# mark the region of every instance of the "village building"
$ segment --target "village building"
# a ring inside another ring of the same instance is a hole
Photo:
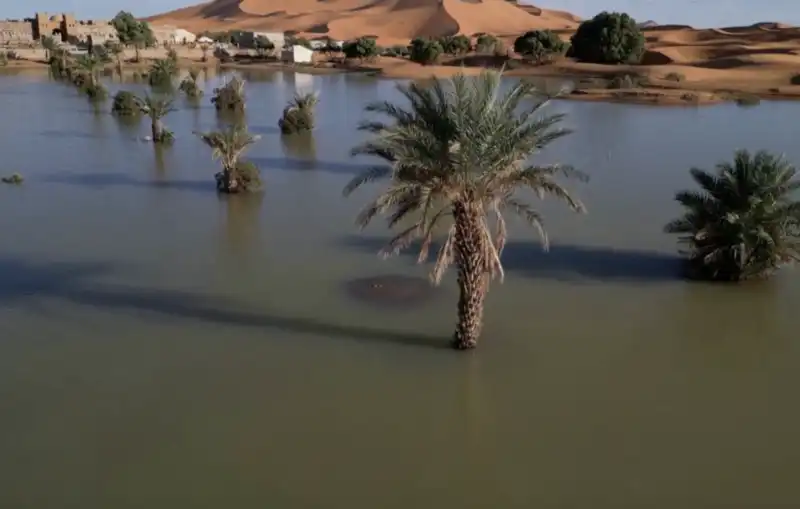
[[[313,50],[301,45],[293,45],[288,48],[283,50],[281,54],[281,60],[284,62],[294,64],[309,64],[313,63],[313,57],[314,53]]]

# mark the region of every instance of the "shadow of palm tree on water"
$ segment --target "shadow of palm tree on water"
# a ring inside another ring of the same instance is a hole
[[[535,242],[511,241],[506,246],[502,255],[504,271],[520,273],[529,277],[567,282],[586,281],[623,282],[663,282],[684,280],[682,260],[681,256],[653,251],[620,249],[601,246],[587,246],[555,243],[551,244],[549,251],[543,251],[540,244]],[[385,246],[388,238],[353,234],[346,236],[341,240],[342,245],[361,251],[377,253]],[[416,258],[419,252],[417,245],[400,252],[402,256]],[[440,245],[431,245],[430,253],[434,256]]]
[[[223,301],[187,292],[146,289],[124,286],[92,283],[92,279],[119,273],[119,267],[102,263],[37,263],[11,258],[0,258],[0,278],[4,283],[0,288],[0,305],[30,305],[32,309],[37,310],[36,298],[57,299],[102,310],[124,310],[151,313],[173,318],[191,320],[224,325],[282,330],[294,333],[314,335],[335,339],[372,343],[383,343],[440,349],[449,349],[449,344],[445,338],[389,330],[332,323],[312,318],[284,316],[274,314],[249,312],[237,307],[236,303]]]

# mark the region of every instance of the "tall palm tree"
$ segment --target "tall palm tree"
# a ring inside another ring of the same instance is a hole
[[[256,190],[260,188],[260,180],[257,168],[251,163],[239,160],[249,147],[259,140],[260,136],[249,133],[246,127],[242,124],[233,124],[222,130],[205,133],[199,132],[194,133],[208,146],[212,148],[212,158],[220,160],[224,171],[216,175],[218,190],[229,193]]]
[[[386,102],[370,104],[366,111],[386,115],[391,122],[365,122],[360,128],[374,134],[370,140],[354,149],[353,153],[376,156],[389,163],[354,178],[344,189],[345,196],[366,183],[382,178],[389,179],[388,188],[362,210],[356,221],[363,228],[378,214],[387,214],[389,227],[405,226],[381,252],[385,255],[394,254],[417,238],[421,238],[420,262],[426,259],[437,227],[448,221],[446,238],[438,253],[431,275],[434,284],[438,284],[448,266],[457,265],[459,290],[458,319],[452,345],[459,350],[476,347],[482,327],[484,300],[492,277],[503,276],[501,256],[506,240],[505,211],[514,212],[537,229],[546,250],[548,243],[539,212],[514,195],[517,190],[530,189],[540,197],[551,195],[565,202],[575,211],[584,212],[584,205],[557,182],[556,176],[585,177],[571,168],[559,165],[541,166],[529,163],[529,157],[551,142],[568,134],[568,130],[555,128],[564,115],[541,115],[546,100],[535,100],[536,89],[527,82],[517,83],[506,92],[500,91],[501,73],[485,72],[473,80],[460,74],[448,80],[435,79],[429,86],[414,83],[397,87],[408,103],[408,107]],[[495,227],[493,232],[489,224],[493,217]]]
[[[768,276],[782,266],[800,260],[800,202],[793,200],[793,193],[800,188],[800,181],[795,180],[796,170],[784,159],[759,150],[753,157],[746,149],[735,152],[733,163],[720,162],[713,173],[695,168],[690,169],[691,176],[700,187],[700,191],[683,191],[676,194],[676,200],[686,209],[683,217],[669,223],[665,228],[666,232],[680,235],[680,242],[688,246],[690,276],[703,279],[735,281]]]
[[[172,132],[165,128],[162,120],[166,115],[175,110],[172,106],[173,102],[172,98],[168,96],[151,96],[147,93],[144,99],[140,101],[140,107],[142,112],[150,117],[151,121],[152,142],[157,143],[170,143],[174,138]]]

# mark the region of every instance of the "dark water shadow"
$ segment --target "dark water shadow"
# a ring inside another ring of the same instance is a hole
[[[316,170],[338,174],[356,175],[366,171],[375,166],[355,163],[345,163],[315,159],[311,161],[294,157],[275,158],[273,157],[255,157],[249,158],[262,169],[276,169],[290,171],[301,171]]]
[[[98,140],[107,138],[106,136],[69,130],[44,130],[37,133],[37,135],[51,138],[66,139],[75,139]]]
[[[24,305],[29,298],[55,298],[98,309],[147,312],[169,317],[218,324],[289,331],[293,333],[316,335],[336,339],[374,343],[384,343],[440,349],[450,349],[446,338],[350,325],[335,324],[316,319],[245,312],[234,303],[186,292],[157,289],[147,289],[115,285],[99,285],[90,279],[121,272],[120,267],[102,263],[42,263],[6,257],[0,259],[0,278],[5,282],[0,288],[0,305]]]
[[[535,278],[568,282],[591,281],[616,282],[664,282],[684,280],[683,260],[680,256],[652,251],[621,249],[598,246],[587,246],[567,244],[551,244],[549,251],[543,251],[540,244],[535,242],[513,241],[507,244],[502,255],[503,268],[507,273],[514,272]],[[369,236],[349,235],[340,240],[343,246],[365,252],[378,253],[386,244],[387,238]],[[413,245],[401,252],[401,256],[417,258],[419,252],[418,245]],[[430,251],[434,257],[440,245],[433,245]]]
[[[317,158],[315,137],[313,132],[306,132],[281,136],[281,146],[285,157],[289,158],[293,158],[298,161],[303,161],[307,163],[309,169],[313,169]]]
[[[203,181],[175,181],[165,180],[153,181],[139,180],[126,175],[95,173],[72,173],[70,174],[54,174],[43,177],[39,180],[49,183],[72,185],[95,190],[101,190],[114,187],[134,187],[156,189],[168,189],[209,193],[216,193],[216,188],[213,180]]]
[[[252,125],[247,127],[251,133],[260,135],[265,136],[279,135],[281,132],[279,128],[275,126],[256,125]]]

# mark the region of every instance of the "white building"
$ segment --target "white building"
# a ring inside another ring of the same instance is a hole
[[[181,28],[177,28],[173,33],[174,43],[179,44],[187,44],[192,43],[196,41],[196,35],[193,33]]]
[[[281,56],[281,60],[284,62],[296,64],[309,64],[313,62],[313,50],[299,45],[294,45],[289,48],[282,51]]]
[[[202,44],[212,44],[214,41],[210,38],[206,36],[201,36],[200,38],[196,39],[196,42]]]

